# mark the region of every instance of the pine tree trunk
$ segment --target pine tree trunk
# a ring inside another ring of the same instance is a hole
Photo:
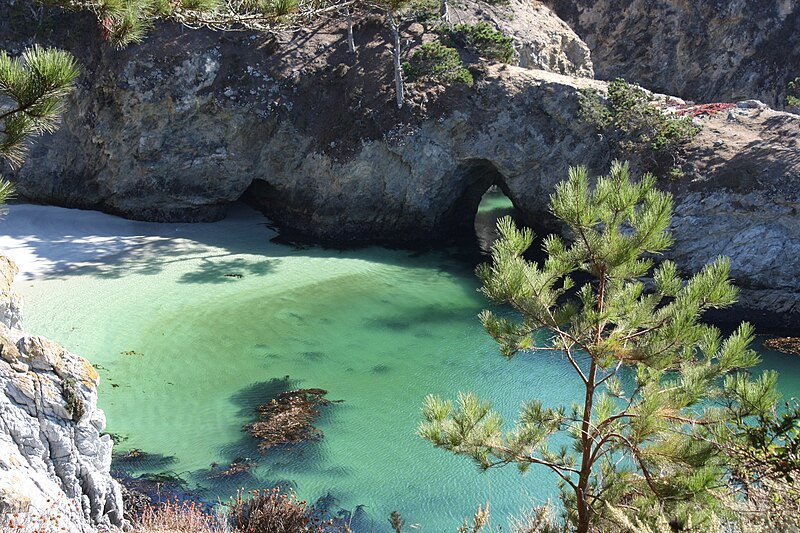
[[[441,19],[445,21],[448,26],[450,25],[450,15],[449,8],[447,0],[440,0],[440,15]]]
[[[596,362],[592,360],[589,373],[587,377],[586,391],[581,433],[581,439],[583,451],[578,483],[576,491],[576,504],[578,516],[577,533],[588,533],[591,519],[591,513],[586,492],[589,486],[592,467],[591,461],[592,441],[590,437],[590,427],[592,414],[597,368]]]
[[[353,28],[353,14],[352,9],[348,8],[346,13],[347,27],[347,36],[348,48],[351,53],[355,53],[356,49],[354,41]]]
[[[394,75],[397,105],[398,109],[402,108],[404,101],[404,91],[400,58],[401,49],[400,48],[400,41],[399,26],[391,10],[386,10],[387,18],[393,37],[394,42],[393,53]]]
[[[593,410],[594,394],[596,390],[598,365],[592,353],[589,371],[586,377],[586,389],[581,431],[582,456],[576,493],[576,504],[578,515],[577,533],[588,533],[592,517],[592,510],[589,504],[587,491],[591,477],[593,467],[592,454],[592,448],[593,440],[590,433]],[[605,303],[606,272],[601,269],[599,273],[599,283],[597,299],[597,308],[598,316],[602,315]],[[601,339],[603,326],[598,322],[595,342],[599,343]]]

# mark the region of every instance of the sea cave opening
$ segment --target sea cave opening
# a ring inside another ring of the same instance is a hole
[[[497,230],[497,220],[506,216],[510,216],[516,221],[520,222],[520,214],[511,200],[498,185],[492,184],[481,197],[474,219],[474,230],[476,240],[480,253],[488,255],[491,251],[492,246],[499,236]]]
[[[465,243],[475,243],[479,254],[488,255],[497,237],[496,223],[498,219],[504,216],[509,216],[521,222],[521,213],[514,203],[514,199],[507,185],[507,179],[494,163],[486,159],[470,159],[461,162],[454,175],[455,180],[461,183],[462,192],[452,208],[458,237]]]

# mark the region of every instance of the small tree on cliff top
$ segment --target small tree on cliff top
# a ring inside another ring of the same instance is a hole
[[[319,17],[325,14],[345,10],[356,4],[355,0],[42,0],[49,4],[57,5],[66,9],[90,11],[96,16],[107,38],[118,46],[122,46],[141,41],[158,20],[172,20],[191,28],[205,27],[216,30],[251,30],[267,32],[274,32],[299,29],[306,24],[317,22]]]
[[[172,20],[191,28],[205,27],[215,30],[250,30],[272,33],[301,30],[310,25],[318,24],[323,16],[343,17],[347,24],[347,37],[348,49],[352,54],[356,51],[353,33],[353,14],[358,10],[379,10],[384,14],[391,36],[392,66],[397,109],[401,109],[405,101],[405,92],[401,59],[402,52],[401,27],[411,0],[40,0],[46,3],[67,9],[89,11],[96,16],[106,38],[120,47],[143,40],[147,33],[158,20]],[[440,16],[445,19],[449,18],[446,0],[440,0]]]
[[[73,57],[67,52],[33,46],[25,51],[19,58],[13,58],[4,51],[0,51],[0,161],[5,160],[13,167],[21,165],[26,154],[30,138],[55,129],[62,110],[64,98],[73,88],[79,69]],[[0,176],[0,204],[4,203],[13,193],[13,186]]]
[[[492,264],[478,267],[484,295],[497,304],[509,304],[521,317],[516,321],[485,311],[479,316],[487,332],[497,341],[504,356],[510,358],[522,351],[541,355],[548,349],[563,354],[582,389],[582,400],[571,407],[549,408],[537,399],[523,405],[518,423],[509,431],[504,431],[501,416],[473,394],[460,394],[455,404],[430,395],[426,400],[420,434],[439,447],[470,457],[483,469],[513,463],[525,472],[531,465],[544,465],[559,477],[569,525],[582,533],[603,523],[610,505],[646,519],[663,512],[678,524],[692,517],[696,526],[700,510],[709,510],[725,475],[725,457],[716,443],[719,435],[733,436],[732,428],[745,417],[767,411],[776,401],[774,372],[752,381],[745,370],[758,362],[757,354],[748,348],[754,329],[745,323],[724,340],[717,329],[700,322],[704,310],[732,305],[738,293],[728,277],[729,262],[721,257],[687,280],[680,277],[675,264],[666,260],[654,269],[649,255],[663,252],[672,242],[668,229],[672,206],[670,194],[656,190],[654,177],[648,174],[638,183],[630,181],[628,164],[614,163],[610,172],[591,189],[585,168],[573,168],[551,197],[551,211],[568,229],[566,240],[552,234],[543,242],[546,259],[541,265],[523,258],[535,238],[529,229],[518,229],[508,217],[498,222],[501,237],[492,249]],[[558,434],[571,438],[572,447],[551,448],[551,439]],[[647,292],[642,278],[652,273],[653,289]]]

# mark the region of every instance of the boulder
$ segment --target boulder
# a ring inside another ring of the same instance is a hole
[[[112,442],[110,436],[101,434],[105,427],[105,416],[97,406],[98,374],[87,361],[44,338],[29,336],[21,330],[19,320],[9,320],[4,316],[0,322],[0,346],[3,356],[0,360],[0,440],[0,512],[20,523],[46,525],[45,530],[55,526],[71,532],[91,533],[100,528],[122,525],[122,503],[120,487],[110,474]],[[9,308],[14,297],[9,284],[18,270],[12,261],[0,256],[0,280],[4,289],[0,297],[0,309],[4,305]]]

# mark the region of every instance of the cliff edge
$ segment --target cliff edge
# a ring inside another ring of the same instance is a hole
[[[99,528],[122,525],[122,498],[119,485],[110,476],[112,442],[110,436],[101,434],[105,427],[105,415],[97,406],[98,374],[89,362],[45,338],[22,332],[19,301],[10,287],[18,268],[8,259],[0,255],[0,388],[4,393],[0,398],[0,512],[17,524],[46,524],[71,532],[90,533]]]

